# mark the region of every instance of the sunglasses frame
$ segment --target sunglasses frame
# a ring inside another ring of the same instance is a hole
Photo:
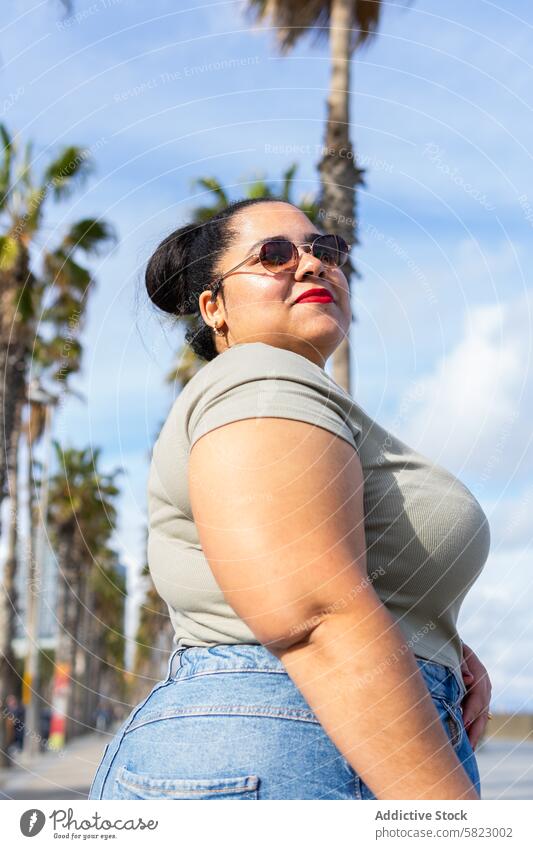
[[[278,242],[283,240],[278,239],[274,240],[266,239],[264,243],[260,246],[259,252],[255,252],[246,257],[242,262],[230,269],[206,287],[206,289],[212,289],[211,302],[215,301],[219,289],[225,277],[242,266],[251,259],[260,257],[260,251],[264,245],[271,241]],[[316,237],[312,243],[303,243],[298,245],[291,243],[295,249],[309,247],[312,254],[314,246],[317,241],[325,236],[334,236],[340,238],[337,234],[326,233]],[[348,255],[353,246],[347,243],[347,248],[346,252]],[[284,269],[285,271],[292,270],[292,267]],[[265,268],[268,273],[276,273],[271,271]],[[340,268],[346,263],[334,267]],[[297,267],[299,260],[293,267]],[[290,242],[288,239],[284,241]]]

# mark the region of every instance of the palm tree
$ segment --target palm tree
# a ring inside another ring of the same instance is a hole
[[[80,731],[93,726],[98,702],[102,697],[121,701],[125,694],[124,651],[125,647],[124,624],[126,581],[119,567],[118,554],[105,543],[94,553],[93,565],[83,587],[83,598],[76,663],[77,674],[73,682],[74,686],[72,715],[79,722],[75,729]]]
[[[55,458],[60,470],[50,479],[49,512],[50,535],[57,555],[61,579],[59,585],[58,615],[60,630],[55,655],[55,666],[57,677],[63,680],[63,703],[58,712],[67,720],[66,727],[57,733],[54,743],[59,746],[74,733],[76,718],[73,714],[74,698],[74,684],[80,673],[80,625],[82,618],[83,600],[87,601],[86,585],[95,554],[104,551],[114,530],[117,516],[115,501],[119,493],[114,477],[123,471],[119,469],[105,475],[98,469],[100,449],[62,449],[58,442],[54,440]]]
[[[22,412],[20,401],[24,398],[28,366],[31,360],[37,322],[46,297],[52,292],[50,310],[55,311],[57,320],[65,326],[74,314],[67,314],[67,306],[82,312],[89,288],[93,282],[91,275],[80,260],[100,253],[116,237],[109,223],[96,219],[86,219],[75,223],[53,249],[39,247],[45,206],[49,199],[59,202],[68,197],[91,173],[93,165],[88,151],[76,146],[66,146],[35,181],[32,169],[32,146],[28,143],[22,152],[4,125],[0,123],[0,135],[3,145],[3,156],[0,167],[0,408],[3,418],[2,444],[0,452],[0,507],[4,494],[7,470],[5,459],[20,427],[15,415]]]
[[[293,163],[282,175],[280,188],[276,182],[271,186],[263,175],[257,175],[248,182],[242,196],[248,198],[273,198],[285,200],[299,207],[313,223],[318,224],[320,217],[320,206],[312,193],[305,194],[297,201],[293,199],[294,178],[298,167],[297,163]],[[205,205],[196,207],[192,213],[192,222],[200,224],[208,220],[214,215],[226,208],[230,201],[229,195],[215,176],[193,179],[191,189],[197,187],[210,193],[209,202]],[[177,361],[165,378],[166,382],[172,384],[178,381],[183,388],[192,377],[204,364],[187,345],[182,345],[177,355]],[[186,316],[179,319],[187,327],[191,325],[193,318]]]
[[[99,255],[116,237],[110,225],[97,219],[84,219],[73,224],[56,244],[39,250],[39,242],[46,199],[62,200],[91,172],[91,160],[87,152],[78,147],[67,147],[46,168],[40,180],[34,182],[31,165],[31,145],[27,144],[22,154],[5,127],[0,124],[0,134],[3,144],[3,157],[0,167],[0,349],[0,407],[3,417],[3,444],[0,453],[0,508],[7,481],[11,504],[8,551],[0,600],[0,704],[4,700],[10,685],[10,671],[13,666],[10,647],[18,614],[14,590],[17,565],[18,495],[18,448],[21,435],[25,434],[28,440],[28,471],[29,529],[26,557],[28,563],[32,563],[34,521],[32,448],[41,438],[44,421],[44,408],[30,401],[26,425],[23,422],[23,411],[28,398],[29,366],[42,379],[47,378],[69,393],[68,377],[80,368],[81,345],[72,332],[82,326],[88,295],[95,282],[84,264],[85,259]]]
[[[142,576],[145,582],[145,592],[144,599],[139,612],[139,620],[135,639],[136,645],[134,664],[134,673],[136,680],[132,694],[134,701],[142,698],[146,691],[162,676],[164,664],[172,647],[173,629],[168,613],[168,607],[157,591],[149,574],[148,564],[143,567]]]
[[[69,391],[68,377],[80,367],[81,347],[73,332],[81,327],[89,293],[95,282],[84,263],[86,259],[100,254],[115,237],[111,227],[105,222],[91,218],[76,222],[53,244],[41,249],[39,244],[47,198],[62,201],[90,173],[92,166],[89,154],[80,147],[67,147],[51,162],[36,182],[33,177],[31,163],[31,144],[21,151],[4,126],[0,125],[3,153],[0,169],[0,325],[0,408],[3,427],[0,457],[0,506],[5,493],[6,477],[9,473],[9,493],[11,497],[11,519],[8,540],[9,548],[0,603],[0,703],[4,702],[11,665],[8,655],[17,613],[13,591],[17,563],[16,556],[18,517],[16,507],[17,468],[8,469],[7,460],[16,461],[21,433],[26,429],[30,450],[40,437],[38,405],[30,403],[26,427],[23,422],[24,409],[28,399],[28,386],[37,376]],[[34,485],[31,461],[29,465],[30,527],[26,562],[31,563],[34,511],[32,507]]]
[[[281,54],[286,55],[304,36],[313,33],[316,43],[329,40],[331,59],[330,93],[328,98],[324,153],[318,165],[321,178],[320,217],[328,230],[342,236],[351,245],[358,245],[356,192],[358,186],[364,185],[364,170],[357,167],[354,151],[350,138],[350,81],[351,59],[355,51],[370,40],[377,32],[382,10],[381,0],[305,0],[290,3],[283,0],[248,0],[247,14],[255,22],[270,21],[276,30],[277,44]],[[350,390],[350,367],[349,342],[347,337],[336,350],[332,363],[333,378],[343,389]],[[350,284],[353,275],[360,276],[349,260],[344,269]]]
[[[35,560],[33,553],[36,549],[36,532],[39,521],[36,499],[40,497],[42,481],[39,476],[42,464],[34,458],[35,447],[41,442],[47,422],[47,414],[51,406],[59,405],[60,395],[69,395],[85,401],[83,395],[71,387],[70,378],[81,369],[82,349],[80,341],[72,336],[72,316],[76,317],[77,332],[81,332],[87,300],[80,301],[76,288],[73,292],[66,286],[56,287],[56,294],[51,306],[43,310],[33,347],[31,369],[33,376],[27,387],[25,395],[28,401],[28,412],[22,432],[27,444],[27,488],[28,534],[25,557],[30,574]],[[51,391],[46,391],[47,400],[40,400],[34,389],[40,390],[51,386]],[[16,431],[13,441],[17,441],[19,435]],[[80,267],[80,272],[86,271]]]

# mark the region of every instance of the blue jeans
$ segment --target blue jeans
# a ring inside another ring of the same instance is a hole
[[[279,659],[260,644],[219,645],[176,649],[170,657],[167,676],[136,706],[105,749],[90,789],[89,799],[200,799],[204,800],[309,799],[374,799],[373,794],[331,741]],[[475,757],[466,734],[459,705],[463,692],[449,667],[417,658],[419,667],[459,760],[479,792],[479,774]]]

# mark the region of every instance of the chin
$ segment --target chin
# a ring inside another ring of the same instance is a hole
[[[331,320],[329,321],[320,321],[309,328],[305,327],[305,332],[302,332],[301,338],[313,345],[320,350],[328,350],[333,352],[340,344],[345,336],[337,321]]]

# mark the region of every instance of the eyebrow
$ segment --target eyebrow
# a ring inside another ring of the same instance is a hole
[[[262,238],[251,245],[249,247],[247,250],[247,254],[253,252],[255,248],[263,244],[268,241],[273,240],[279,240],[284,239],[292,241],[292,237],[288,236],[285,234],[277,234],[279,235],[267,236]],[[309,232],[304,235],[304,243],[310,243],[316,238],[325,234],[314,232]]]

